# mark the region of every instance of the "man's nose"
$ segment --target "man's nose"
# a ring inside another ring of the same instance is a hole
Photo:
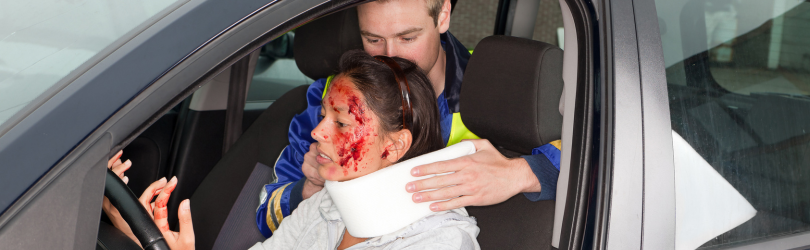
[[[390,38],[389,40],[386,41],[385,51],[385,55],[389,57],[396,57],[398,53],[397,54],[397,49],[393,41],[392,42]]]

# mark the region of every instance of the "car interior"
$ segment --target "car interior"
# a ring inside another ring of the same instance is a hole
[[[197,249],[245,249],[265,239],[256,229],[255,211],[259,204],[259,193],[263,185],[275,181],[273,167],[281,151],[289,144],[287,133],[291,119],[306,108],[305,90],[312,81],[334,74],[340,55],[345,51],[362,48],[355,8],[348,8],[310,22],[274,39],[226,69],[158,119],[126,146],[121,159],[133,161],[133,167],[125,173],[129,178],[128,188],[138,195],[152,182],[162,177],[177,176],[178,184],[169,201],[169,222],[173,230],[177,229],[176,209],[182,200],[190,198]],[[504,36],[490,36],[478,43],[468,65],[464,80],[461,100],[462,118],[469,129],[481,137],[489,139],[507,158],[530,154],[533,148],[570,135],[572,131],[563,131],[563,113],[572,114],[572,94],[577,88],[565,94],[563,78],[576,85],[576,53],[566,53],[555,45],[523,38]],[[552,237],[555,226],[562,223],[560,205],[552,201],[531,202],[519,194],[500,204],[483,207],[467,207],[470,214],[475,217],[481,230],[478,240],[483,249],[553,249]],[[103,218],[99,230],[99,248],[138,248]],[[575,32],[565,35],[565,46],[577,49]],[[558,202],[565,202],[565,188],[558,191]],[[565,28],[573,29],[572,18],[568,13]],[[568,175],[560,175],[562,186],[567,187]],[[239,80],[239,74],[253,77]],[[564,13],[568,8],[563,4]]]

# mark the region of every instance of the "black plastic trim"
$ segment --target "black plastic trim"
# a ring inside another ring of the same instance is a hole
[[[608,69],[613,69],[613,60],[608,60],[613,53],[612,31],[610,21],[613,15],[609,10],[610,5],[610,0],[605,0],[601,6],[600,10],[602,18],[598,28],[601,35],[600,44],[601,54],[600,80],[602,83],[599,88],[601,92],[599,105],[601,106],[599,116],[601,120],[600,136],[598,145],[599,157],[594,159],[599,167],[597,177],[597,185],[595,185],[595,210],[590,212],[595,214],[593,224],[593,237],[591,249],[606,249],[607,245],[607,234],[609,222],[610,198],[612,184],[613,148],[614,150],[613,136],[614,138],[615,112],[614,106],[615,98],[614,87],[614,72]]]
[[[507,26],[508,20],[508,14],[510,6],[511,0],[499,0],[496,15],[495,25],[494,28],[493,35],[506,35]]]
[[[581,249],[586,225],[588,203],[591,185],[592,165],[592,159],[597,159],[592,148],[600,141],[594,139],[599,133],[594,117],[598,107],[594,101],[595,85],[599,75],[598,53],[599,54],[597,24],[593,2],[585,0],[565,0],[571,12],[576,30],[578,53],[576,101],[571,148],[572,152],[567,195],[563,218],[559,249]]]
[[[229,84],[224,133],[222,153],[224,155],[230,147],[242,134],[242,120],[247,93],[247,83],[249,79],[249,75],[250,56],[245,56],[234,64],[231,68],[230,80]]]

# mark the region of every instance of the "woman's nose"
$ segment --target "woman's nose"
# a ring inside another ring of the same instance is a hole
[[[317,141],[322,142],[326,141],[329,137],[326,134],[323,127],[324,122],[322,120],[320,124],[314,128],[311,134],[313,139],[314,139]]]

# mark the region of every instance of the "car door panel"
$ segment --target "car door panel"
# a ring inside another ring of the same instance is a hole
[[[13,211],[4,214],[0,223],[0,246],[18,249],[91,249],[95,246],[104,188],[104,182],[106,173],[107,155],[111,146],[111,138],[110,134],[106,134],[82,152],[74,152],[67,159],[76,159],[71,163],[61,163],[68,166],[57,166],[37,183],[33,189],[15,205],[22,205]]]

